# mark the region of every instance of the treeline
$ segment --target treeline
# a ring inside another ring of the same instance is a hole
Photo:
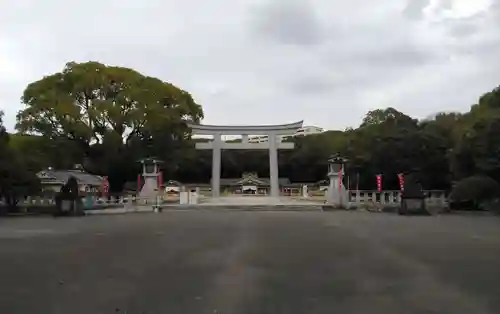
[[[70,169],[76,164],[82,164],[86,170],[92,173],[109,176],[111,191],[120,191],[126,181],[135,181],[140,168],[136,161],[144,157],[152,156],[164,160],[163,169],[165,179],[172,179],[184,182],[209,182],[211,174],[211,151],[196,151],[189,131],[185,124],[186,120],[198,122],[203,118],[202,107],[194,101],[189,93],[173,85],[126,68],[108,66],[95,62],[82,63],[68,63],[61,72],[43,78],[28,85],[21,98],[25,107],[17,116],[17,133],[11,134],[0,128],[0,191],[3,195],[36,190],[35,172],[48,167]],[[397,173],[416,176],[425,189],[449,189],[455,181],[476,174],[483,174],[500,181],[500,88],[484,94],[466,113],[440,113],[431,119],[418,121],[393,108],[380,109],[368,112],[359,127],[340,131],[328,131],[318,135],[289,139],[297,144],[295,150],[279,152],[280,175],[296,182],[314,182],[326,179],[327,159],[331,155],[338,152],[349,160],[346,170],[351,186],[359,185],[359,189],[376,189],[376,174],[383,174],[384,189],[398,189]],[[229,150],[223,152],[222,177],[240,177],[242,172],[253,171],[264,177],[269,175],[267,151],[239,151]]]

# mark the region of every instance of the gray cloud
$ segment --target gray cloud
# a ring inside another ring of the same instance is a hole
[[[287,86],[290,90],[290,92],[297,94],[321,94],[331,92],[334,87],[334,83],[331,77],[327,76],[317,75],[315,76],[298,76],[295,78],[291,79],[289,86]]]
[[[451,10],[453,7],[454,1],[452,0],[439,0],[435,2],[437,2],[437,7],[436,5],[437,10]]]
[[[419,20],[423,18],[423,11],[425,7],[429,5],[430,1],[431,0],[407,0],[407,2],[406,6],[403,11],[403,15],[410,19],[417,20]]]
[[[251,24],[254,31],[259,35],[279,43],[297,45],[311,45],[320,43],[325,36],[323,26],[316,13],[312,2],[308,0],[278,0],[276,1],[267,1],[254,6],[252,11]]]
[[[462,38],[469,37],[475,34],[480,31],[480,26],[478,25],[473,21],[463,21],[462,23],[458,24],[456,24],[450,27],[450,35],[457,38]]]
[[[424,9],[430,1],[409,0],[406,7],[401,0],[214,0],[207,2],[192,0],[105,1],[67,2],[59,0],[8,1],[0,12],[0,108],[6,112],[5,120],[9,129],[13,128],[21,94],[27,84],[48,74],[61,70],[65,62],[95,60],[110,64],[131,67],[145,74],[158,77],[188,90],[205,109],[206,123],[264,123],[280,123],[305,119],[306,123],[334,129],[358,125],[365,112],[376,107],[391,106],[418,117],[425,117],[434,112],[448,110],[466,110],[484,93],[500,83],[500,72],[497,57],[500,52],[500,11],[497,3],[487,11],[464,19],[430,19]],[[451,2],[440,2],[433,10],[452,10]]]

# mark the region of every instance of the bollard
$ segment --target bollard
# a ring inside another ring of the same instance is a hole
[[[153,212],[158,213],[162,212],[161,204],[160,200],[160,196],[156,196],[155,199],[155,200],[153,204]]]

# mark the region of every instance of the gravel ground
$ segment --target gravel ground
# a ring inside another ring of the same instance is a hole
[[[465,314],[500,313],[500,218],[484,216],[401,217],[396,215],[353,212],[254,212],[176,211],[157,214],[136,214],[74,218],[17,218],[0,220],[0,313],[73,314],[128,313],[258,314],[373,313],[391,314],[414,313]]]

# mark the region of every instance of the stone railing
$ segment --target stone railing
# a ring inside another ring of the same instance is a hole
[[[158,200],[147,198],[138,198],[134,196],[121,196],[117,198],[114,197],[110,199],[94,197],[88,198],[81,198],[85,208],[88,209],[110,207],[145,206],[160,204],[177,204],[198,203],[200,198],[205,197],[195,192],[196,200],[192,203],[193,193],[186,192],[181,195],[174,195],[170,196],[166,195]],[[354,205],[358,206],[378,204],[382,206],[396,206],[400,204],[401,200],[401,191],[384,191],[380,192],[374,191],[348,191],[349,202]],[[40,206],[45,207],[55,206],[55,199],[51,197],[28,197],[17,203],[21,207],[36,207]],[[447,206],[447,199],[444,191],[436,191],[424,191],[426,198],[426,203],[430,206]],[[0,198],[0,206],[4,204]]]
[[[128,204],[133,205],[141,206],[142,205],[155,205],[158,201],[154,199],[146,198],[138,198],[134,196],[121,196],[117,198],[114,197],[110,199],[104,198],[95,197],[87,198],[81,198],[85,208],[113,206],[124,206]],[[19,201],[18,205],[19,207],[42,206],[55,206],[56,203],[54,198],[50,197],[43,197],[37,196],[35,197],[27,197]],[[169,203],[167,202],[176,203],[180,202],[178,198],[169,198],[165,197],[165,198],[159,200],[160,203]],[[6,203],[2,200],[0,200],[0,205],[4,205]]]
[[[349,199],[351,204],[359,205],[378,204],[388,206],[396,206],[400,204],[401,200],[401,191],[384,191],[380,192],[374,191],[349,191]],[[446,195],[444,191],[436,190],[432,190],[428,191],[424,191],[425,199],[427,205],[432,206],[446,206],[447,202]]]

